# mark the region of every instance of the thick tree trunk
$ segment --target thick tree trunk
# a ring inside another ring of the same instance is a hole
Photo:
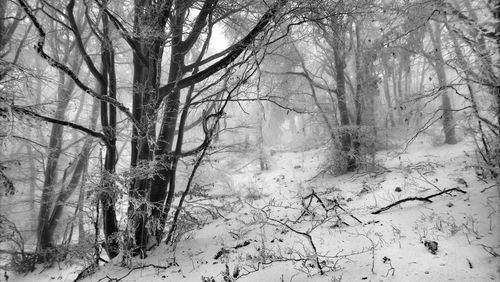
[[[116,185],[112,176],[115,172],[117,159],[116,136],[116,130],[117,114],[116,107],[106,102],[101,101],[100,106],[100,118],[103,131],[107,141],[105,158],[104,163],[104,170],[101,176],[99,199],[101,203],[103,219],[103,230],[105,238],[105,245],[107,253],[110,258],[116,257],[119,253],[119,240],[118,235],[119,231],[115,208],[116,194]],[[103,28],[103,41],[101,47],[101,52],[102,72],[103,78],[100,85],[100,91],[102,96],[108,96],[116,100],[116,81],[114,48],[110,36],[109,30],[110,24],[105,13],[102,18]]]
[[[345,63],[343,55],[340,50],[334,50],[334,56],[336,73],[337,95],[338,107],[340,116],[340,120],[341,130],[339,134],[342,152],[346,155],[347,165],[347,171],[350,172],[356,170],[356,159],[351,153],[351,135],[350,128],[349,113],[347,107],[346,98],[345,75]]]
[[[154,229],[150,233],[151,237],[155,238],[157,245],[163,236],[166,220],[171,208],[175,192],[175,177],[176,171],[173,166],[174,157],[169,156],[172,152],[179,111],[180,101],[180,89],[175,87],[167,97],[160,132],[157,140],[158,148],[156,156],[166,156],[166,163],[159,169],[158,174],[154,176],[151,188],[151,193],[149,199],[153,205],[152,213],[152,217],[157,223]],[[171,25],[172,34],[173,32],[169,74],[168,81],[172,82],[182,78],[185,74],[183,69],[186,50],[182,50],[182,27],[184,23],[184,12],[179,11],[175,16]]]
[[[188,33],[184,30],[189,10],[194,3],[179,0],[165,2],[147,1],[135,1],[135,12],[134,29],[139,36],[133,40],[138,47],[134,53],[140,52],[141,58],[147,58],[148,62],[144,65],[144,60],[139,60],[143,65],[139,68],[134,59],[134,91],[143,90],[134,95],[134,115],[140,116],[141,124],[150,126],[145,135],[135,136],[137,141],[133,141],[132,166],[139,165],[142,160],[144,164],[153,163],[154,175],[150,178],[142,179],[136,176],[130,190],[129,216],[131,220],[129,227],[134,230],[135,238],[135,249],[133,254],[145,254],[147,248],[158,242],[162,236],[166,220],[174,198],[175,188],[175,160],[172,156],[172,150],[179,109],[180,90],[200,82],[226,67],[236,59],[255,39],[258,34],[263,30],[286,1],[282,0],[277,1],[262,17],[256,26],[242,39],[235,44],[233,49],[224,57],[202,71],[185,78],[186,70],[184,64],[185,56],[194,46],[207,24],[207,18],[212,12],[217,4],[216,0],[205,0]],[[170,24],[171,39],[170,46],[170,64],[168,82],[165,86],[159,87],[161,64],[161,58],[163,51],[165,30],[167,19]],[[164,102],[164,111],[158,136],[154,138],[154,127],[156,123],[156,112]],[[155,141],[155,148],[149,146],[146,136]],[[148,203],[153,203],[150,217],[146,208]],[[151,226],[151,230],[146,230],[146,226]],[[142,73],[135,73],[142,69]],[[154,21],[153,25],[147,24]]]
[[[435,25],[435,30],[429,25],[430,36],[434,48],[435,70],[438,78],[439,86],[441,93],[441,111],[443,111],[442,120],[443,118],[443,129],[445,137],[445,144],[456,144],[457,142],[455,134],[455,123],[454,121],[451,100],[448,94],[447,87],[447,80],[444,66],[445,64],[444,59],[442,54],[441,33],[441,28],[440,24],[436,22]]]
[[[157,187],[155,183],[157,175],[165,176],[169,166],[167,155],[155,150],[150,142],[156,139],[157,108],[159,93],[161,63],[163,51],[162,39],[167,19],[166,12],[158,9],[163,5],[147,2],[137,3],[135,7],[134,30],[143,36],[151,32],[151,37],[146,39],[139,37],[134,40],[140,48],[141,54],[134,53],[134,78],[133,113],[136,119],[140,121],[144,132],[140,134],[135,129],[133,133],[131,164],[132,169],[140,166],[139,171],[146,169],[155,169],[155,176],[140,175],[134,178],[130,190],[129,212],[130,228],[134,235],[134,241],[129,243],[129,247],[132,251],[132,255],[138,255],[145,256],[150,232],[156,229],[153,225],[151,230],[147,230],[148,220],[148,205],[151,195],[157,195],[163,189],[167,189],[168,179],[159,179],[160,183]],[[163,201],[157,201],[152,208],[155,212],[162,211]],[[154,29],[150,30],[145,23],[155,21]],[[146,64],[139,59],[139,55],[147,59]],[[152,160],[159,162],[149,167]],[[152,225],[158,224],[157,220],[151,220]],[[171,109],[166,106],[165,112]],[[157,141],[156,146],[161,146]]]

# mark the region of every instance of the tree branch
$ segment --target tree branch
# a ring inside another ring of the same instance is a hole
[[[263,73],[278,75],[292,75],[304,77],[306,79],[315,87],[326,91],[333,92],[335,93],[337,90],[321,84],[313,80],[308,73],[304,72],[293,72],[293,71],[278,73],[280,72],[274,72],[262,70]]]
[[[214,8],[218,0],[208,0],[204,2],[204,3],[197,17],[193,27],[191,31],[185,40],[181,44],[181,49],[190,50],[198,38],[201,33],[203,29],[206,25],[208,16]]]
[[[46,34],[42,27],[37,18],[33,15],[32,10],[26,2],[26,0],[18,0],[18,1],[38,31],[39,35],[38,43],[34,47],[38,54],[44,59],[52,66],[63,72],[68,75],[71,79],[75,81],[76,85],[88,94],[100,100],[108,103],[116,107],[128,117],[132,122],[135,127],[142,133],[143,129],[139,127],[139,123],[136,120],[133,115],[127,107],[115,99],[108,96],[101,95],[86,85],[78,78],[76,74],[71,71],[68,67],[55,60],[44,51],[44,47]]]
[[[374,214],[378,214],[382,212],[400,204],[404,202],[417,200],[415,201],[422,201],[430,203],[432,203],[431,198],[447,193],[454,191],[460,192],[466,194],[464,193],[468,193],[458,188],[450,188],[452,189],[447,189],[437,193],[430,195],[426,197],[410,197],[399,200],[387,206],[373,212],[371,213]]]
[[[445,2],[444,1],[444,6],[448,8],[451,13],[452,14],[457,16],[458,18],[471,27],[478,29],[483,35],[491,39],[496,40],[498,36],[495,32],[496,31],[491,31],[481,25],[476,21],[472,19],[454,7],[451,3]]]
[[[132,37],[127,30],[119,20],[106,8],[97,0],[96,1],[97,5],[107,14],[109,18],[113,23],[113,24],[120,33],[126,42],[127,42],[139,59],[139,60],[143,65],[147,65],[148,63],[147,59],[145,58],[140,50],[140,48],[137,44],[137,43]]]
[[[99,132],[90,129],[81,125],[67,121],[65,121],[41,115],[35,112],[25,108],[13,105],[10,105],[9,107],[11,111],[24,115],[30,116],[39,120],[57,124],[70,127],[88,134],[89,135],[100,139],[108,145],[108,141],[105,135]],[[4,108],[0,108],[0,112],[7,113],[9,112],[9,109]]]
[[[277,0],[274,4],[261,18],[252,30],[242,39],[230,48],[231,50],[226,56],[206,69],[190,76],[177,81],[173,81],[161,87],[159,93],[160,93],[157,106],[156,107],[160,106],[162,100],[175,88],[182,89],[191,85],[202,81],[219,71],[223,69],[236,60],[241,53],[248,48],[271,21],[281,8],[286,4],[286,0]]]
[[[82,40],[80,32],[74,16],[74,10],[75,0],[71,0],[66,7],[69,22],[75,37],[76,42],[80,52],[89,70],[97,80],[102,83],[104,79],[102,74],[98,71],[90,57],[86,51],[85,46]]]

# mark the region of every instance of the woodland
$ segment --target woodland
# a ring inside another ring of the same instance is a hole
[[[500,280],[500,0],[41,0],[0,0],[0,265],[2,281],[254,281],[445,281]]]

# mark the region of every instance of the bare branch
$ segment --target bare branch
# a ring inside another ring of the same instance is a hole
[[[84,44],[82,40],[80,32],[74,16],[74,10],[75,0],[71,0],[66,7],[68,18],[78,46],[80,52],[83,58],[84,59],[89,70],[95,78],[101,82],[104,80],[103,75],[98,71],[90,57],[86,51]]]
[[[31,9],[25,0],[18,0],[18,1],[36,28],[39,34],[39,39],[37,45],[34,47],[38,54],[48,62],[52,66],[58,69],[68,75],[71,79],[75,81],[76,85],[88,94],[100,100],[108,103],[116,107],[122,112],[131,120],[133,124],[140,132],[144,131],[139,126],[139,122],[137,122],[133,115],[127,107],[115,99],[108,96],[102,95],[98,93],[86,85],[78,78],[76,74],[71,71],[68,67],[55,60],[44,51],[44,47],[46,34],[38,20],[33,14]]]
[[[190,76],[177,81],[173,81],[165,85],[160,88],[160,98],[156,106],[158,107],[163,99],[176,87],[182,89],[191,85],[202,81],[211,76],[215,73],[225,68],[233,62],[254,42],[257,37],[272,20],[281,8],[286,4],[287,0],[277,0],[274,4],[261,18],[252,30],[242,39],[231,47],[230,46],[231,51],[223,58],[206,69]]]
[[[90,129],[81,125],[67,121],[65,121],[45,116],[37,113],[31,110],[21,107],[13,105],[9,105],[9,109],[3,108],[0,108],[0,112],[6,113],[10,110],[17,113],[35,118],[44,121],[70,127],[88,134],[94,137],[99,138],[107,144],[108,141],[105,135],[99,132]]]
[[[140,48],[137,44],[137,43],[132,37],[127,30],[119,20],[106,8],[100,2],[96,0],[96,2],[100,8],[102,8],[117,29],[125,40],[127,42],[139,59],[139,60],[143,65],[147,65],[148,63],[146,58],[145,58],[140,50]]]
[[[447,193],[455,191],[460,192],[465,194],[466,192],[465,191],[458,188],[450,188],[434,194],[430,195],[426,197],[410,197],[399,200],[387,206],[373,212],[371,213],[374,214],[378,214],[382,212],[400,204],[404,202],[411,201],[422,201],[430,203],[432,203],[431,198]]]

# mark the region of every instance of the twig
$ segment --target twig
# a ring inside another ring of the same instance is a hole
[[[307,210],[310,206],[313,198],[315,198],[325,211],[327,217],[329,211],[334,210],[334,212],[336,208],[342,209],[341,210],[346,213],[348,212],[341,206],[340,205],[336,199],[333,202],[334,204],[331,208],[327,208],[323,201],[317,194],[313,189],[311,193],[311,194],[303,198],[305,200],[310,199],[310,200],[306,208]],[[359,223],[363,223],[358,218],[351,214],[348,215]],[[296,221],[298,221],[306,212],[307,211],[303,211],[302,213]],[[338,215],[337,217],[338,219],[342,221]]]
[[[416,200],[417,201],[422,201],[430,203],[432,203],[431,198],[447,193],[454,191],[460,192],[465,194],[467,192],[458,188],[451,188],[442,191],[438,193],[433,194],[426,197],[412,197],[406,198],[399,200],[398,201],[380,209],[373,212],[371,213],[374,214],[378,214],[404,202]]]
[[[358,218],[351,214],[349,214],[350,217],[354,219],[359,223],[361,223],[363,222],[358,219]],[[347,213],[347,211],[339,205],[337,201],[334,201],[338,204],[335,206],[341,209],[341,210]]]
[[[383,258],[383,262],[384,264],[388,264],[389,266],[389,268],[385,276],[386,277],[388,277],[392,270],[392,275],[393,277],[395,273],[395,269],[392,264],[391,259],[385,256]]]
[[[439,187],[434,184],[425,177],[423,173],[420,172],[420,170],[416,169],[417,173],[421,176],[424,181],[429,184],[435,188],[439,191],[442,191]]]
[[[474,268],[473,267],[473,265],[469,258],[466,258],[467,261],[470,269]]]
[[[111,282],[116,282],[120,281],[130,275],[133,271],[146,268],[151,267],[159,269],[164,269],[164,270],[169,268],[169,266],[162,266],[151,264],[147,264],[149,265],[144,265],[135,267],[131,269],[123,276],[118,278],[114,278],[107,276],[104,277],[96,281],[99,282],[104,280],[105,279],[109,279],[106,281]]]
[[[484,250],[490,254],[494,257],[499,257],[500,255],[495,251],[493,247],[487,246],[483,244],[480,244]]]
[[[324,271],[319,260],[318,252],[311,235],[307,232],[303,232],[296,229],[295,229],[286,223],[275,219],[271,218],[268,217],[268,221],[269,220],[282,225],[291,231],[295,233],[303,236],[307,238],[310,244],[313,251],[313,255],[312,260],[316,265],[320,273],[320,275],[324,275]]]
[[[311,193],[311,194],[307,195],[309,196],[304,197],[304,201],[305,200],[309,198],[315,198],[325,211],[327,214],[329,210],[334,209],[332,208],[328,209],[322,200],[316,193],[313,189]]]
[[[38,42],[34,47],[36,51],[42,58],[46,60],[48,64],[69,76],[75,83],[79,87],[86,93],[104,102],[106,102],[116,107],[128,117],[139,132],[143,132],[143,128],[139,126],[139,122],[137,121],[132,113],[124,104],[109,96],[103,95],[98,93],[83,83],[73,71],[67,66],[59,62],[47,54],[44,49],[45,44],[46,34],[39,20],[35,16],[32,9],[26,0],[18,0],[18,2],[32,22],[38,32]]]
[[[483,193],[487,190],[498,185],[499,184],[496,184],[486,187],[482,190],[481,189],[481,193]]]
[[[325,173],[326,173],[327,169],[325,168],[323,169],[316,174],[316,175],[309,179],[305,180],[305,182],[310,182],[314,180],[318,177]]]

